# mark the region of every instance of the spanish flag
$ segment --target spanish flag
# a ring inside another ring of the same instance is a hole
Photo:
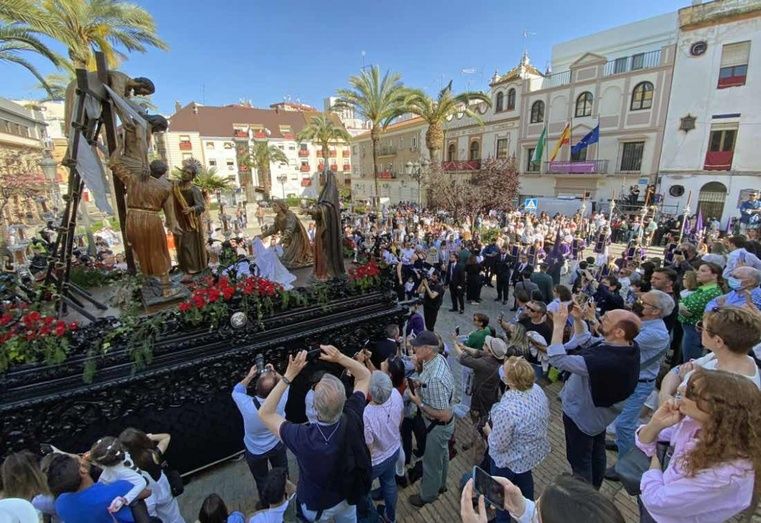
[[[557,155],[561,148],[565,144],[570,144],[570,123],[567,123],[557,141],[550,154],[550,161],[554,161]]]

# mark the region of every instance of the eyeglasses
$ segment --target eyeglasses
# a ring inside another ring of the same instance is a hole
[[[646,302],[645,301],[640,299],[641,300],[637,300],[637,303],[644,307],[646,306],[655,309],[660,310],[660,307],[657,306]]]

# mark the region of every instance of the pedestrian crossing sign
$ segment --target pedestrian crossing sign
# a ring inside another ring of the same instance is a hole
[[[538,209],[538,199],[536,198],[526,198],[524,202],[524,210],[527,211],[537,211]]]

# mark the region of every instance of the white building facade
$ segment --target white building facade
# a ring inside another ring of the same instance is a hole
[[[658,193],[663,197],[664,207],[682,212],[687,205],[692,214],[701,213],[706,221],[710,218],[718,218],[724,228],[732,217],[739,217],[738,207],[749,191],[761,187],[761,34],[761,3],[741,0],[725,0],[690,6],[679,11],[679,38],[674,69],[674,77],[660,162]]]

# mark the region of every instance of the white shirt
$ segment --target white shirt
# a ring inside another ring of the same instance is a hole
[[[399,392],[394,387],[389,398],[384,404],[369,403],[365,408],[363,415],[365,441],[371,453],[372,466],[376,466],[391,457],[401,446],[400,426],[402,421],[404,405],[403,400]]]
[[[694,364],[706,370],[718,370],[718,360],[713,353],[708,353],[708,354],[693,361]],[[761,390],[761,377],[758,368],[753,360],[750,356],[746,356],[754,365],[754,374],[750,375],[740,374],[750,380]],[[680,388],[687,385],[688,380],[694,371],[690,371],[685,377],[680,386]],[[673,369],[677,370],[678,368]]]

